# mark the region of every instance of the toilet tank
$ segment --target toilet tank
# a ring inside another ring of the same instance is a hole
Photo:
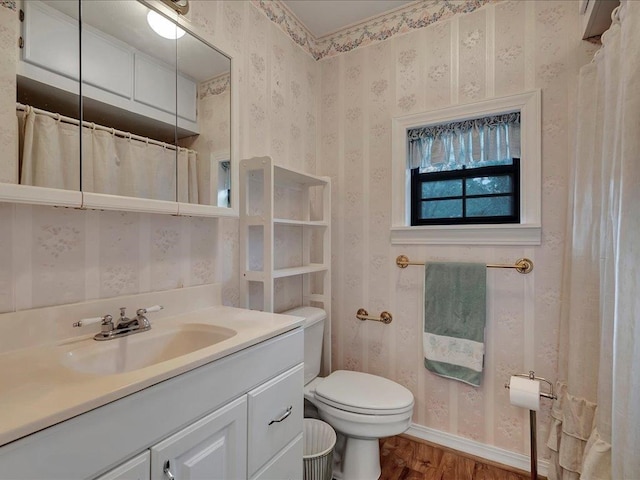
[[[324,330],[324,321],[326,318],[326,312],[322,309],[316,307],[302,306],[281,313],[303,317],[306,319],[303,325],[304,331],[304,383],[305,385],[318,376],[320,372]]]

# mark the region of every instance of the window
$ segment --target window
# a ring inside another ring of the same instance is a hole
[[[520,159],[514,158],[498,165],[474,168],[463,167],[456,170],[422,173],[420,168],[412,169],[411,180],[411,225],[493,224],[520,223],[520,209],[519,205],[520,191]]]
[[[540,90],[531,92],[433,111],[394,118],[392,124],[393,158],[392,181],[392,217],[391,242],[395,244],[539,245],[541,236]]]

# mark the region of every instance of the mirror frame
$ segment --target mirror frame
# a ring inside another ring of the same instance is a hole
[[[214,45],[208,34],[178,14],[161,0],[137,0],[150,9],[158,11],[171,18],[183,29],[196,38],[230,59],[231,68],[230,123],[231,207],[224,207],[122,196],[8,183],[0,183],[0,202],[65,207],[81,209],[91,209],[124,211],[144,213],[161,213],[175,215],[213,217],[239,217],[239,195],[238,191],[239,181],[239,124],[238,59]]]

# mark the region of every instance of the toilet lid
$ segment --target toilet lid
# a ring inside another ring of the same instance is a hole
[[[404,387],[388,379],[366,373],[340,370],[332,373],[317,386],[315,393],[317,399],[337,408],[359,413],[376,414],[381,415],[403,413],[413,408],[414,399],[412,393]]]

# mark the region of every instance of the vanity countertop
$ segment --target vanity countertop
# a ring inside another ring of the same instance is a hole
[[[53,344],[11,351],[0,355],[0,446],[128,395],[301,326],[303,318],[221,306],[215,306],[153,321],[152,331],[139,333],[122,339],[97,342],[89,334]],[[94,342],[103,344],[131,339],[165,329],[192,323],[204,324],[233,329],[237,334],[219,343],[146,367],[122,373],[108,374],[82,373],[64,366],[64,358],[71,349]]]

